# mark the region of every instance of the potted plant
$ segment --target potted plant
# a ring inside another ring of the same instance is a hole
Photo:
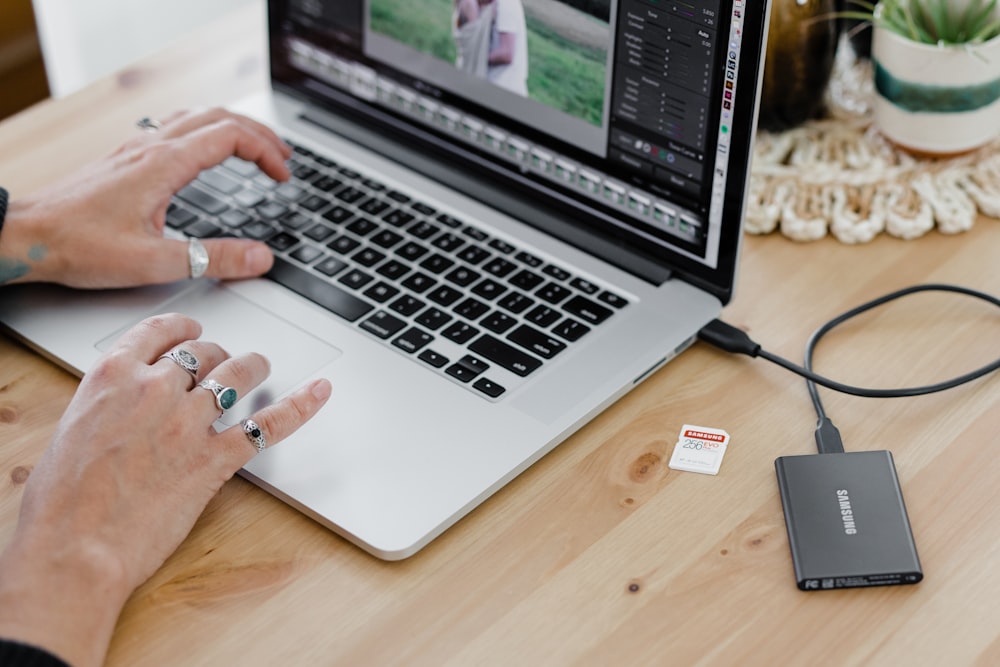
[[[890,141],[913,153],[935,156],[953,155],[973,150],[994,140],[1000,132],[1000,9],[996,0],[883,0],[873,5],[861,0],[851,0],[860,10],[842,12],[844,17],[869,18],[873,29],[872,54],[876,95],[874,110],[874,123]]]

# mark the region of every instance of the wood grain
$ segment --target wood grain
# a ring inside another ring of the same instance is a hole
[[[1000,378],[990,377],[948,392],[912,399],[874,400],[823,393],[828,411],[843,433],[847,448],[893,450],[927,578],[917,586],[804,594],[795,589],[772,462],[779,455],[812,452],[814,418],[803,381],[761,360],[728,357],[699,343],[620,401],[411,559],[396,563],[379,562],[240,478],[227,483],[176,554],[132,597],[121,618],[108,660],[109,665],[510,665],[996,664],[1000,658],[1000,572],[994,567],[1000,552],[1000,458],[993,453],[1000,416]],[[167,51],[63,100],[47,102],[0,125],[0,180],[15,193],[27,192],[129,137],[136,117],[161,115],[184,106],[222,104],[266,85],[263,14],[255,7],[199,31]],[[884,237],[859,248],[826,241],[800,245],[779,236],[746,237],[737,297],[724,315],[775,353],[799,360],[808,334],[829,317],[885,292],[918,282],[953,282],[1000,294],[1000,222],[983,218],[969,233],[904,241]],[[1000,319],[991,307],[957,296],[919,294],[832,333],[817,355],[817,369],[845,381],[878,387],[942,380],[995,358]],[[0,545],[10,538],[24,481],[76,386],[74,378],[18,344],[0,337]],[[727,429],[733,439],[717,477],[671,471],[665,464],[683,422]]]

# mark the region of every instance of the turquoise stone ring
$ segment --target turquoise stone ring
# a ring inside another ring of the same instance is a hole
[[[198,386],[207,390],[214,394],[217,406],[223,411],[230,409],[237,401],[238,397],[238,393],[233,387],[225,387],[219,383],[211,379],[207,379],[200,382]]]

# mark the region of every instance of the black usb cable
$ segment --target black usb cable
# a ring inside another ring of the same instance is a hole
[[[858,315],[897,299],[914,293],[933,291],[957,293],[983,300],[1000,308],[1000,299],[977,290],[948,284],[924,284],[901,289],[865,303],[832,319],[815,330],[807,342],[803,367],[764,350],[743,331],[718,319],[713,320],[699,331],[699,339],[728,352],[766,359],[805,378],[818,420],[815,435],[819,452],[824,453],[844,452],[843,444],[838,430],[826,414],[819,396],[817,384],[840,392],[863,397],[882,398],[893,398],[923,395],[950,389],[979,378],[1000,368],[1000,359],[953,379],[929,385],[908,388],[890,389],[874,389],[858,387],[841,383],[815,373],[812,369],[812,360],[815,349],[822,337],[841,324]]]

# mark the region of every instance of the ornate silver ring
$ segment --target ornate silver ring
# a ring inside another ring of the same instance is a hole
[[[136,126],[146,132],[157,132],[162,128],[162,124],[158,121],[148,117],[143,117],[136,121]]]
[[[215,397],[215,401],[220,410],[225,411],[232,407],[236,402],[238,398],[238,392],[233,388],[224,386],[214,380],[206,379],[198,383],[198,386],[211,392]]]
[[[256,448],[258,453],[264,450],[267,446],[266,439],[261,428],[251,419],[245,419],[241,422],[243,430],[251,444]]]
[[[201,241],[195,238],[190,238],[188,244],[188,255],[190,274],[190,278],[199,278],[204,275],[209,265],[209,256],[207,251]]]
[[[200,368],[200,362],[196,356],[188,350],[181,348],[177,348],[161,355],[160,359],[168,359],[172,361],[189,374],[194,382],[197,382],[197,373]]]

